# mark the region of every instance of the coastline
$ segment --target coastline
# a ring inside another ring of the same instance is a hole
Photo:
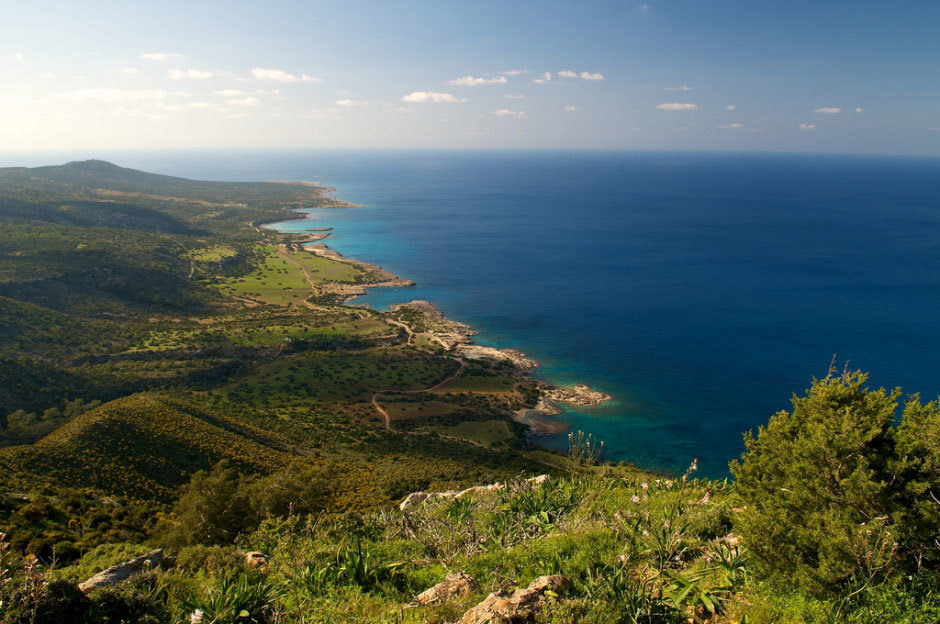
[[[420,334],[453,356],[456,361],[486,359],[508,364],[517,376],[531,377],[540,364],[519,350],[475,344],[472,337],[479,333],[469,325],[449,319],[431,301],[414,300],[389,306],[384,312],[393,317],[392,323],[401,327],[409,334],[409,340]],[[352,284],[333,282],[319,294],[334,296],[338,304],[351,307],[369,307],[368,305],[351,303],[354,299],[367,293],[368,289],[391,287],[397,288],[415,286],[415,282],[396,275],[377,265],[346,257],[324,243],[334,231],[333,227],[309,228],[302,232],[286,232],[270,227],[276,223],[311,220],[308,212],[304,217],[257,225],[290,237],[289,245],[298,251],[305,251],[330,260],[354,266],[365,272],[371,279],[367,282]],[[557,386],[536,378],[539,393],[534,407],[506,413],[512,420],[529,427],[529,439],[562,434],[569,430],[569,424],[553,417],[566,413],[562,405],[591,407],[613,400],[612,396],[583,384]],[[420,328],[406,317],[416,315],[421,319]]]

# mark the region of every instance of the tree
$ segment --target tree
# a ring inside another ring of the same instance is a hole
[[[197,544],[231,544],[238,535],[254,528],[258,523],[258,515],[252,512],[250,496],[245,486],[244,478],[224,460],[214,466],[211,473],[200,471],[195,473],[174,506],[175,522],[166,535],[166,541],[172,545]]]
[[[746,453],[730,465],[746,508],[734,525],[763,571],[772,579],[822,592],[849,585],[861,586],[903,565],[922,566],[937,560],[936,536],[940,525],[940,488],[940,419],[936,402],[922,405],[916,395],[908,399],[902,424],[896,427],[896,414],[901,390],[869,390],[865,385],[868,375],[855,371],[815,379],[804,397],[792,397],[793,412],[780,411],[754,437],[750,432],[745,435]]]

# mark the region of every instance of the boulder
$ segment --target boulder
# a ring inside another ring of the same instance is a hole
[[[95,575],[79,584],[78,588],[84,593],[88,593],[96,589],[115,585],[125,581],[135,575],[158,566],[163,560],[164,554],[162,549],[157,549],[146,554],[111,567]]]
[[[479,584],[471,577],[463,573],[448,573],[443,581],[433,586],[415,597],[413,603],[421,605],[444,602],[462,597],[479,589]]]
[[[570,585],[570,580],[562,574],[537,577],[526,589],[518,589],[510,593],[503,592],[492,593],[483,601],[465,613],[459,624],[523,624],[532,621],[533,617],[547,602],[546,593],[551,592],[557,594],[566,590]]]
[[[443,500],[459,499],[469,495],[499,491],[505,488],[505,484],[495,483],[488,485],[471,487],[461,491],[431,492],[414,492],[408,495],[399,505],[400,510],[405,512],[426,503]],[[549,475],[544,474],[524,480],[530,487],[537,487],[542,485],[550,479]]]
[[[266,573],[269,569],[270,557],[260,552],[246,552],[244,555],[244,562],[249,567]]]

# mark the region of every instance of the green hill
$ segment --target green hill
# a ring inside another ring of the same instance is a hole
[[[0,470],[15,480],[45,479],[61,486],[94,488],[98,490],[144,499],[171,500],[179,486],[187,482],[192,473],[209,468],[224,458],[243,472],[265,474],[284,466],[291,457],[276,436],[230,420],[223,416],[189,402],[157,395],[135,395],[105,404],[80,416],[31,446],[6,448],[0,451]]]

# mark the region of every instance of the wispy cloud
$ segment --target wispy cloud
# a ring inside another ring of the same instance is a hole
[[[231,99],[227,100],[226,103],[231,106],[246,107],[256,107],[260,105],[260,102],[257,98],[249,96],[250,97]]]
[[[559,77],[568,78],[579,78],[583,80],[603,80],[604,76],[600,73],[595,73],[583,71],[579,74],[577,72],[570,70],[563,70],[556,73]],[[547,80],[550,79],[550,74],[546,74]]]
[[[697,105],[692,103],[674,103],[665,103],[657,105],[656,108],[661,110],[672,111],[686,111],[697,110]]]
[[[564,109],[566,111],[571,112],[579,110],[579,107],[570,105],[569,106],[565,106]]]
[[[496,116],[507,117],[513,117],[519,119],[525,116],[525,111],[516,111],[508,109],[499,109],[492,111],[492,114]]]
[[[501,72],[500,73],[507,76],[515,76],[523,74],[527,74],[531,71],[520,69],[514,69]]]
[[[732,104],[728,104],[730,105],[725,106],[725,110],[730,110],[728,111],[734,110],[736,109],[736,105]]]
[[[25,58],[23,54],[19,52],[12,54],[12,56],[13,60],[17,62],[22,62]]]
[[[214,104],[203,101],[197,101],[186,104],[187,108],[199,110],[213,109],[218,107]]]
[[[435,103],[457,103],[466,102],[467,98],[458,98],[449,93],[432,92],[422,91],[415,91],[402,97],[402,101],[413,103],[424,103],[428,102]]]
[[[75,102],[96,101],[110,103],[119,103],[152,101],[161,101],[166,99],[167,93],[163,90],[132,90],[112,88],[89,88],[60,93],[55,97]]]
[[[544,84],[551,81],[553,75],[549,72],[545,72],[539,77],[534,79],[533,82],[539,84]]]
[[[338,99],[335,103],[336,105],[344,107],[353,107],[364,106],[368,105],[368,101],[364,100]]]
[[[215,91],[214,94],[219,96],[226,97],[237,97],[245,95],[245,92],[241,90],[228,88],[230,89],[226,89]]]
[[[517,100],[525,99],[525,95],[521,94],[507,94],[502,96],[504,99]]]
[[[138,56],[138,59],[157,62],[163,62],[174,59],[179,59],[183,57],[183,55],[179,53],[152,52],[150,53],[144,53]]]
[[[718,127],[724,129],[738,129],[743,128],[743,124],[737,122],[733,122],[733,123],[719,125]]]
[[[194,69],[182,70],[176,69],[168,70],[168,77],[174,80],[192,79],[201,80],[211,78],[214,74],[210,71],[202,71]]]
[[[814,113],[829,114],[835,114],[841,112],[841,108],[835,107],[818,107],[813,110]]]
[[[306,74],[302,74],[298,77],[297,75],[279,69],[257,68],[252,68],[251,73],[255,79],[264,80],[271,80],[285,83],[308,82],[323,82],[320,78],[314,77]]]
[[[855,107],[855,112],[858,113],[859,113],[863,112],[863,108],[859,107],[857,107],[856,109]]]
[[[665,87],[665,91],[678,92],[686,92],[691,91],[694,89],[686,85],[682,85],[677,87]]]
[[[468,75],[457,79],[448,81],[448,84],[456,86],[474,86],[486,84],[504,84],[508,81],[505,76],[500,76],[488,79],[481,77],[475,77],[471,75]]]
[[[248,114],[244,113],[228,113],[230,114],[225,114],[225,117],[229,119],[243,119],[248,117]]]
[[[124,73],[129,74],[135,74],[140,73],[138,69],[134,67],[125,67],[123,70]]]
[[[817,127],[813,124],[801,123],[800,125],[799,123],[799,128],[803,130],[813,130]]]

